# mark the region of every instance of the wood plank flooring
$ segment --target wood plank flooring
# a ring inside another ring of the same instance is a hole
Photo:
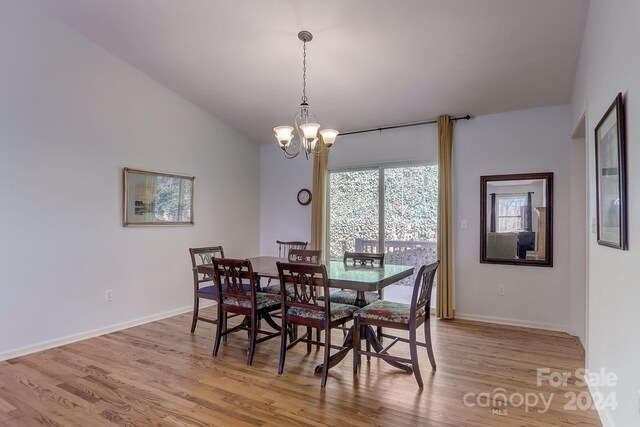
[[[434,348],[438,369],[431,373],[425,349],[418,350],[425,356],[421,365],[425,387],[420,391],[413,376],[390,367],[380,360],[364,361],[359,378],[353,379],[351,357],[330,371],[327,389],[320,389],[320,376],[313,373],[315,365],[321,362],[323,350],[306,354],[306,346],[300,345],[288,353],[284,375],[277,375],[279,340],[275,339],[258,345],[253,366],[246,366],[246,333],[232,334],[216,359],[211,356],[214,326],[200,321],[195,334],[190,334],[190,313],[0,363],[0,425],[5,426],[203,426],[321,426],[325,425],[384,426],[545,426],[550,425],[601,426],[596,411],[565,410],[569,400],[565,394],[587,392],[586,388],[578,386],[573,376],[564,387],[553,387],[547,382],[537,386],[536,368],[572,373],[584,365],[582,349],[576,338],[560,333],[463,321],[433,321]],[[541,401],[534,407],[524,407],[519,396],[533,401],[533,396],[552,400],[546,412]],[[402,353],[407,353],[404,344],[395,346]],[[341,340],[341,331],[335,331],[335,341]],[[213,308],[203,310],[210,316]]]

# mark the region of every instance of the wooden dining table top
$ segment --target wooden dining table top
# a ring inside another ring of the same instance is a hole
[[[330,286],[338,288],[350,289],[358,291],[376,291],[396,282],[412,275],[414,271],[414,266],[386,264],[382,267],[357,265],[354,266],[343,263],[343,261],[330,261],[323,264],[326,266]],[[250,259],[255,276],[278,279],[277,262],[288,263],[288,259],[270,256],[260,256],[258,257],[248,258]],[[198,267],[198,272],[213,274],[212,264],[205,264]]]

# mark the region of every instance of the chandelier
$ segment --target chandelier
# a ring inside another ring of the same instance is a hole
[[[307,31],[300,31],[297,36],[303,43],[303,86],[300,110],[295,116],[295,127],[289,126],[278,126],[274,128],[275,136],[281,149],[283,150],[285,157],[290,159],[295,157],[303,150],[308,160],[310,154],[318,156],[326,154],[333,144],[339,132],[333,129],[325,129],[319,131],[320,125],[314,115],[310,112],[306,94],[306,43],[311,41],[313,37],[311,33]],[[298,138],[294,139],[294,131],[296,131]]]

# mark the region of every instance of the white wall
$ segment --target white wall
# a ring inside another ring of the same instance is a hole
[[[595,218],[595,187],[594,128],[619,92],[623,93],[626,99],[627,127],[627,183],[628,189],[629,251],[621,251],[598,245],[595,234],[589,234],[589,295],[588,306],[589,318],[588,331],[587,366],[592,372],[603,368],[618,375],[618,384],[615,390],[619,407],[603,412],[603,418],[608,425],[625,426],[640,426],[640,371],[637,364],[640,359],[640,315],[638,309],[640,298],[640,167],[640,60],[637,43],[640,38],[640,3],[636,0],[619,0],[614,2],[591,1],[572,98],[572,123],[575,127],[586,110],[586,133],[589,158],[589,218]],[[606,388],[599,389],[604,392],[611,391]]]
[[[63,25],[16,0],[0,0],[0,193],[1,197],[0,222],[0,359],[182,310],[192,305],[192,285],[188,247],[221,243],[230,256],[252,256],[258,254],[258,148],[225,125]],[[196,175],[194,227],[122,228],[122,167],[140,168]],[[113,289],[113,302],[105,302],[105,289]]]
[[[565,331],[569,329],[569,282],[570,276],[569,253],[569,151],[570,138],[568,106],[558,106],[477,117],[469,122],[457,122],[454,128],[454,194],[456,230],[455,237],[456,317],[524,325]],[[479,211],[480,201],[480,176],[529,172],[554,172],[554,268],[483,264],[479,263],[480,227]],[[505,296],[498,296],[498,285],[506,286]],[[460,230],[459,223],[468,220],[468,229]]]
[[[278,256],[278,250],[275,240],[290,241],[310,241],[311,213],[311,204],[302,207],[297,201],[297,194],[301,188],[312,189],[313,159],[307,160],[302,153],[294,159],[286,159],[274,138],[272,145],[263,145],[260,150],[260,254]]]
[[[589,225],[586,214],[587,200],[586,188],[587,184],[586,158],[586,144],[583,137],[572,141],[570,145],[570,269],[570,306],[571,312],[568,332],[580,338],[584,348],[586,349],[586,301],[587,237],[589,230]]]
[[[454,126],[454,219],[458,225],[462,219],[468,219],[468,230],[455,228],[456,316],[567,331],[571,330],[569,237],[570,191],[570,117],[568,105],[477,117],[470,121],[459,121]],[[480,175],[555,171],[554,268],[479,264]],[[311,161],[306,168],[302,162],[284,160],[275,143],[261,149],[261,250],[276,238],[274,230],[291,236],[308,235],[310,211],[297,209],[303,217],[284,216],[285,208],[295,205],[295,195],[302,183],[311,184]],[[387,131],[339,137],[330,154],[330,169],[410,161],[437,162],[437,128],[435,124]],[[286,194],[282,207],[267,209],[268,200],[281,200],[282,193]],[[506,285],[506,295],[498,298],[497,291],[500,284]],[[297,183],[285,178],[299,175]]]

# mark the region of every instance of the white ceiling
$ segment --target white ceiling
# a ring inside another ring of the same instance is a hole
[[[331,127],[344,131],[431,119],[440,114],[478,115],[565,103],[569,101],[589,0],[241,0],[31,0],[82,34],[261,144],[274,142],[272,126],[291,123],[301,97],[302,44],[297,38],[298,30],[310,30],[315,37],[308,47],[307,92],[311,108],[324,128]]]

